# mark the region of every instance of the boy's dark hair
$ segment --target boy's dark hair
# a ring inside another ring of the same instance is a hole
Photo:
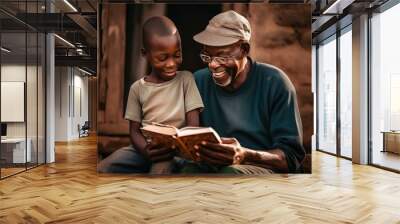
[[[156,16],[148,19],[143,25],[142,36],[142,40],[144,48],[144,49],[148,49],[149,45],[149,41],[153,35],[161,36],[178,35],[179,35],[179,33],[174,23],[168,18],[164,16]]]

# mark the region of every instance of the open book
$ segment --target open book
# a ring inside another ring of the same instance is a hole
[[[160,124],[156,123],[152,123],[151,125],[147,125],[141,128],[142,132],[146,139],[160,143],[166,146],[175,146],[179,151],[181,156],[185,158],[190,159],[194,161],[198,161],[194,147],[194,145],[199,144],[203,141],[218,143],[222,143],[220,137],[214,129],[210,127],[186,127],[179,129],[173,126]]]

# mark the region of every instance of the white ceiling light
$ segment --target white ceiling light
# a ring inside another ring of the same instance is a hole
[[[331,4],[328,8],[324,10],[322,14],[326,15],[327,14],[342,14],[344,9],[346,8],[354,2],[356,0],[337,0],[332,4]]]
[[[79,70],[84,73],[90,76],[93,75],[93,74],[89,72],[78,67],[78,71]]]
[[[63,0],[65,4],[67,4],[74,12],[78,12],[78,10],[69,2],[67,1],[69,0]]]
[[[74,45],[70,42],[60,36],[56,34],[53,35],[58,38],[58,39],[62,41],[69,46],[73,48],[75,48],[75,45]]]
[[[79,55],[88,55],[82,50],[84,49],[78,48],[77,47],[76,51],[78,54]]]
[[[7,53],[10,53],[12,51],[6,48],[2,47],[1,46],[1,51],[3,51]]]

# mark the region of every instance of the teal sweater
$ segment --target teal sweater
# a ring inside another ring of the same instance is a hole
[[[251,68],[247,79],[243,85],[237,90],[233,92],[229,92],[224,90],[215,84],[208,68],[202,69],[194,73],[197,86],[202,98],[205,107],[200,116],[200,121],[203,126],[208,126],[212,127],[223,137],[234,137],[239,140],[240,144],[245,147],[256,150],[265,151],[272,149],[280,149],[285,153],[288,165],[289,172],[294,173],[299,171],[301,161],[303,160],[305,153],[302,143],[302,127],[297,102],[295,88],[287,76],[280,70],[270,65],[256,62],[251,62]]]

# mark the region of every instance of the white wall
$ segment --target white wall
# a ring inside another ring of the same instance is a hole
[[[1,81],[11,82],[12,81],[25,82],[26,69],[25,65],[20,65],[16,64],[10,65],[2,65],[1,68]],[[25,137],[25,126],[24,122],[7,122],[7,137]],[[32,70],[32,67],[28,67],[28,71]],[[1,108],[1,110],[7,110],[7,108]]]
[[[27,103],[29,108],[27,108],[28,131],[28,137],[31,132],[29,127],[32,127],[32,130],[36,130],[36,123],[37,117],[36,113],[31,113],[36,111],[37,104],[36,85],[36,78],[32,78],[36,76],[36,66],[29,66],[25,67],[25,65],[11,64],[6,64],[1,66],[1,81],[11,81],[26,82],[25,77],[27,72],[28,81],[27,94]],[[7,122],[7,137],[25,137],[25,122]],[[1,110],[7,110],[7,108],[1,108]]]
[[[44,129],[44,124],[45,124],[43,111],[44,107],[44,98],[43,79],[44,75],[42,72],[42,67],[33,66],[31,65],[25,66],[25,64],[3,64],[1,67],[1,81],[15,82],[16,81],[26,83],[26,105],[22,109],[27,116],[25,121],[21,122],[7,122],[7,138],[25,138],[25,134],[29,140],[30,138],[30,147],[32,152],[31,154],[34,162],[36,162],[36,158],[39,158],[39,163],[44,163],[44,144],[45,146],[44,137],[45,132]],[[10,108],[1,108],[1,110],[10,110]],[[37,152],[40,155],[37,157]]]
[[[55,128],[55,141],[68,141],[68,116],[69,118],[68,109],[68,99],[69,101],[68,90],[69,83],[68,68],[66,67],[56,67],[55,70]]]
[[[78,124],[83,125],[88,119],[88,78],[81,72],[75,68],[69,67],[56,67],[55,100],[55,124],[56,128],[55,135],[55,141],[67,141],[79,138],[78,137]]]
[[[72,116],[73,116],[72,123],[72,136],[77,137],[78,137],[78,124],[83,125],[85,121],[88,121],[88,78],[87,76],[83,77],[81,72],[77,73],[76,75],[77,70],[74,70],[75,75],[74,76],[74,93],[73,91],[74,97],[73,95],[74,101],[74,106]]]

